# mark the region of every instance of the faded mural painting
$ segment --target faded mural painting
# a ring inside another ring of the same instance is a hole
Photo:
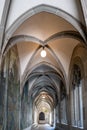
[[[1,71],[2,69],[0,76],[1,74],[0,81],[0,99],[1,97],[0,104],[0,109],[1,107],[0,112],[3,114],[0,114],[1,115],[0,120],[0,124],[1,128],[3,126],[4,128],[2,129],[13,130],[19,130],[19,115],[20,111],[19,113],[20,105],[20,90],[19,77],[18,79],[19,75],[19,60],[17,51],[17,47],[15,46],[11,49],[10,49],[3,60],[2,66],[0,67],[2,67]],[[4,121],[4,126],[3,124]]]

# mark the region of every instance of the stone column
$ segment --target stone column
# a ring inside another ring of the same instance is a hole
[[[8,89],[8,75],[9,61],[9,55],[8,53],[5,59],[5,63],[4,68],[5,66],[4,70],[5,68],[4,73],[6,78],[5,83],[5,90],[4,95],[5,93],[4,98],[4,112],[3,119],[4,117],[3,124],[3,130],[6,130],[7,124],[7,97],[8,91],[7,93]]]
[[[7,97],[7,125],[6,130],[19,130],[20,128],[19,119],[20,121],[19,117],[20,119],[19,113],[20,115],[20,89],[19,76],[19,72],[18,68],[19,64],[17,52],[17,48],[13,47],[15,48],[12,48],[9,52],[9,61],[8,68],[9,66],[8,71],[8,82]]]
[[[2,129],[5,130],[6,129],[7,119],[7,95],[8,81],[8,64],[9,60],[8,59],[8,54],[7,57],[4,59],[3,60],[0,67],[0,129],[4,128]]]

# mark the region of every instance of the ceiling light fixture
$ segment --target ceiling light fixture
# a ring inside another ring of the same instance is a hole
[[[45,98],[45,96],[41,97],[44,98]]]
[[[46,51],[44,50],[44,46],[43,49],[40,54],[42,55],[40,56],[44,58],[45,56],[46,58]]]

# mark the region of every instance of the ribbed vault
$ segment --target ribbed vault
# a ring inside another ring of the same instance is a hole
[[[7,84],[8,82],[8,86],[10,85],[9,91],[7,92],[9,100],[15,101],[14,97],[11,98],[17,85],[20,85],[17,89],[17,99],[19,103],[20,111],[19,110],[20,125],[21,129],[25,129],[34,123],[48,123],[55,126],[56,123],[60,122],[67,123],[67,105],[69,101],[67,99],[70,90],[69,85],[70,80],[71,82],[70,71],[70,66],[72,62],[72,58],[74,54],[79,56],[80,52],[78,51],[81,45],[81,56],[84,54],[82,48],[85,48],[86,40],[85,32],[82,23],[75,19],[67,13],[63,12],[62,10],[45,5],[40,5],[27,12],[18,18],[17,21],[14,21],[13,25],[7,30],[2,48],[2,52],[3,56],[2,56],[4,67],[2,64],[3,71],[3,77],[7,76],[8,77],[15,76],[17,81],[15,85],[13,78],[10,82],[10,78],[5,79]],[[38,118],[42,112],[45,117],[44,122]],[[44,57],[41,56],[41,52],[42,50],[46,51],[46,56]],[[8,111],[11,110],[10,105],[6,104],[8,108]],[[18,110],[18,106],[16,106],[16,110]],[[10,92],[10,88],[13,90]],[[16,66],[16,72],[15,69],[15,64]],[[6,71],[6,75],[5,73],[4,71]],[[15,75],[17,74],[17,78]],[[19,84],[18,83],[19,78]],[[13,85],[12,82],[13,81]],[[11,82],[11,86],[10,83]]]

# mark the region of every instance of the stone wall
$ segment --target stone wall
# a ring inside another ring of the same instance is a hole
[[[60,128],[62,130],[86,130],[87,128],[87,49],[85,47],[78,45],[80,46],[77,46],[74,50],[71,61],[70,65],[69,74],[69,79],[68,77],[69,81],[69,95],[67,97],[67,124],[59,123],[58,122],[56,126],[58,127],[56,129]],[[75,126],[72,125],[72,121],[71,110],[71,99],[72,83],[72,77],[73,73],[72,73],[73,71],[72,70],[74,65],[78,65],[81,71],[81,75],[82,87],[82,103],[83,119],[83,128]]]
[[[71,76],[72,74],[71,71],[74,64],[78,65],[79,66],[81,70],[81,74],[82,88],[82,103],[83,101],[82,105],[83,117],[83,128],[72,127],[71,122],[71,118],[69,115],[70,125],[70,130],[77,130],[82,129],[86,130],[87,128],[87,115],[86,117],[87,113],[87,100],[86,102],[87,96],[87,90],[86,92],[87,88],[87,84],[86,86],[87,80],[86,76],[87,78],[87,49],[85,47],[78,45],[80,46],[77,46],[74,50],[72,57],[72,59],[70,65],[70,70],[69,73],[70,71],[71,75],[69,75],[70,78],[69,79],[70,87],[69,85],[70,89],[69,90],[71,91],[72,80]],[[70,99],[69,103],[70,108],[68,109],[71,109],[71,100],[70,100],[71,93],[69,93],[69,101]],[[69,114],[71,114],[71,110],[68,111],[70,111]]]

